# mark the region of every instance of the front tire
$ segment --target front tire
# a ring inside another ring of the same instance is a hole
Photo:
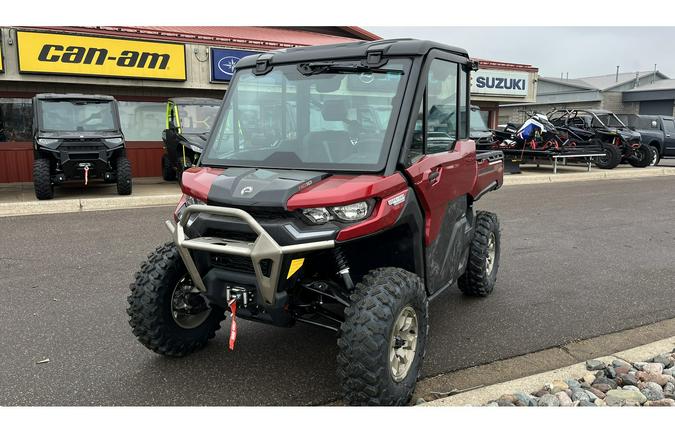
[[[628,157],[627,161],[631,166],[639,168],[644,168],[649,166],[652,162],[654,157],[653,156],[652,150],[649,146],[642,144],[638,149],[634,150],[632,155]]]
[[[127,299],[129,305],[127,312],[133,333],[144,346],[157,353],[169,356],[182,357],[204,347],[209,339],[213,338],[220,327],[220,323],[224,318],[224,310],[214,307],[209,308],[203,298],[196,293],[192,296],[184,296],[192,294],[192,290],[186,268],[173,242],[168,242],[155,250],[141,266],[134,283],[130,285],[131,293]],[[180,315],[177,310],[183,311]]]
[[[425,353],[428,328],[428,301],[423,283],[417,275],[398,268],[381,268],[369,272],[356,287],[350,298],[351,304],[345,310],[345,319],[340,328],[338,363],[338,376],[341,381],[344,400],[351,405],[404,405],[409,402],[415,387]]]
[[[33,180],[35,193],[37,200],[48,200],[54,198],[54,187],[51,181],[50,164],[50,160],[46,158],[36,158],[33,163]]]
[[[612,144],[606,143],[601,143],[603,152],[605,153],[605,157],[598,157],[595,159],[595,163],[598,168],[605,169],[612,169],[618,166],[621,162],[622,158],[622,154],[621,149],[617,146]]]
[[[127,157],[123,156],[119,156],[116,161],[116,175],[117,191],[119,195],[130,195],[132,192],[132,179],[131,166],[130,162]]]
[[[168,181],[176,181],[176,170],[171,167],[169,158],[167,154],[164,154],[161,159],[162,175],[163,180]]]
[[[473,239],[470,248],[467,268],[465,274],[460,277],[458,281],[458,286],[462,293],[468,296],[475,296],[484,297],[489,295],[493,291],[496,281],[500,257],[500,228],[498,218],[494,213],[483,211],[479,211],[476,216],[475,230]]]

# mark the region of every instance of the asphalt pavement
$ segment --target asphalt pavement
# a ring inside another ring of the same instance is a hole
[[[206,348],[184,359],[163,358],[146,349],[132,336],[125,311],[128,286],[142,260],[157,245],[169,239],[164,224],[173,207],[1,218],[0,233],[0,405],[292,405],[328,403],[339,398],[335,367],[335,334],[307,325],[284,329],[240,321],[236,350],[227,350],[228,330],[221,330]],[[454,286],[432,303],[429,346],[422,374],[426,377],[675,317],[675,176],[627,180],[512,186],[486,196],[478,206],[499,213],[502,227],[502,254],[497,287],[490,298],[468,300]]]

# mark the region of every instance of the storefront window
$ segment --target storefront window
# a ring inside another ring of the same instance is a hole
[[[0,142],[27,141],[32,141],[32,120],[33,116],[31,99],[19,98],[0,98]]]
[[[166,127],[166,103],[118,101],[122,131],[125,137],[126,141],[162,141],[162,132]]]

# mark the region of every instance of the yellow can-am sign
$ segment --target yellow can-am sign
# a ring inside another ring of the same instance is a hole
[[[19,70],[23,73],[37,73],[130,78],[175,80],[186,80],[185,46],[181,44],[108,38],[100,37],[17,31]]]

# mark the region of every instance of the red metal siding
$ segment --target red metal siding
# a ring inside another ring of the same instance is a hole
[[[5,183],[28,182],[32,181],[32,168],[33,158],[32,143],[27,142],[0,143],[0,183]],[[151,141],[127,142],[127,153],[132,165],[132,173],[133,177],[156,177],[161,176],[161,157],[163,153],[162,142]]]

